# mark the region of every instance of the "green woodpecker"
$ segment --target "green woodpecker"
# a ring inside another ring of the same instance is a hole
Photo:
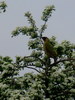
[[[53,46],[50,42],[50,40],[46,37],[42,37],[42,38],[44,42],[43,46],[45,54],[50,58],[53,58],[54,60],[55,63],[57,59],[57,53]]]

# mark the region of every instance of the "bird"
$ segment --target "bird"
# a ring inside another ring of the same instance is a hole
[[[49,38],[45,37],[42,37],[43,42],[44,41],[43,45],[44,51],[48,58],[53,58],[54,60],[55,63],[57,60],[57,52],[53,45],[52,46],[52,42],[51,44]]]

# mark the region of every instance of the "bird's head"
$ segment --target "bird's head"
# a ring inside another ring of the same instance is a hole
[[[42,38],[44,42],[49,38],[46,37],[42,37]]]

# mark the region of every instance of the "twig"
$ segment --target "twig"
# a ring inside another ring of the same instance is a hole
[[[53,66],[61,62],[69,61],[74,60],[75,60],[75,58],[69,58],[67,59],[63,59],[56,62],[50,65],[51,66]]]
[[[28,68],[32,69],[40,73],[40,71],[39,71],[35,68],[29,67],[25,67]]]
[[[42,36],[42,34],[45,29],[44,28],[47,22],[46,20],[43,26],[40,30],[39,32],[40,34],[40,39]]]
[[[34,58],[40,60],[42,64],[45,64],[45,62],[41,59],[37,57],[33,56],[26,56],[23,58],[28,58],[29,57]]]

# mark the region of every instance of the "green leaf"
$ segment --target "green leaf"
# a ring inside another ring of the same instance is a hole
[[[52,11],[56,9],[55,8],[53,4],[52,6],[48,6],[45,8],[43,12],[43,16],[40,18],[44,21],[47,21],[50,16],[52,15]]]

